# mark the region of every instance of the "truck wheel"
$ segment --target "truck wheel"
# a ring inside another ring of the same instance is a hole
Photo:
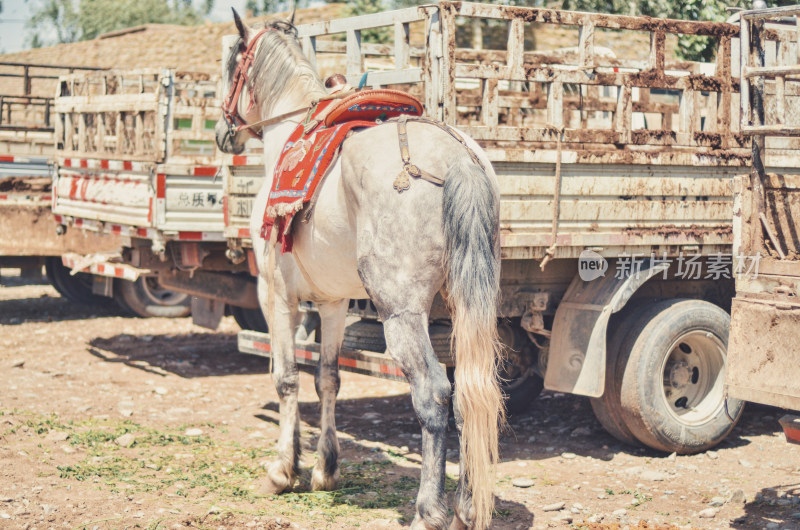
[[[606,368],[604,394],[599,398],[591,398],[590,402],[595,416],[607,432],[619,441],[634,446],[639,445],[638,441],[624,422],[620,398],[621,377],[624,371],[624,364],[620,364],[620,359],[627,357],[621,354],[629,334],[632,322],[635,318],[636,313],[633,307],[627,307],[619,313],[613,315],[609,327],[610,332],[606,350]]]
[[[145,318],[154,317],[162,317],[171,318],[188,316],[191,312],[191,295],[180,293],[163,288],[158,282],[157,276],[141,276],[134,282],[119,279],[115,280],[115,299],[122,309],[133,315]]]
[[[651,448],[683,454],[692,454],[711,448],[724,439],[740,418],[743,408],[743,401],[725,398],[724,389],[728,335],[730,316],[719,307],[705,301],[676,299],[659,302],[641,315],[631,327],[628,338],[621,352],[624,369],[620,387],[620,399],[624,423],[638,440]]]
[[[264,316],[260,309],[249,309],[236,306],[229,306],[231,315],[242,330],[250,330],[264,333],[268,333],[268,326]]]
[[[544,382],[542,378],[532,370],[528,370],[511,379],[502,379],[500,386],[504,396],[506,411],[511,415],[520,414],[526,412],[530,407],[532,403],[541,393],[544,387]]]
[[[92,275],[85,273],[79,273],[75,275],[70,275],[71,269],[63,265],[60,257],[48,257],[45,261],[46,276],[53,287],[65,298],[71,302],[86,305],[108,304],[109,299],[92,293]]]
[[[363,319],[346,326],[344,335],[343,348],[348,349],[358,349],[382,353],[386,351],[386,343],[382,323],[373,320]]]

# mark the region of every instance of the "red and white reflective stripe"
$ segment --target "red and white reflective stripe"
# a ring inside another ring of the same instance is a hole
[[[237,166],[248,166],[263,165],[263,157],[256,155],[245,156],[247,155],[233,155],[231,161],[230,165]]]
[[[6,201],[14,203],[25,203],[39,205],[39,203],[50,203],[53,197],[49,194],[32,195],[25,193],[2,193],[0,196],[0,201]]]
[[[145,163],[119,160],[97,159],[84,159],[66,158],[60,157],[57,160],[59,166],[70,168],[104,169],[118,171],[124,171],[147,172],[148,168]]]
[[[373,360],[363,359],[348,356],[347,351],[343,351],[340,355],[338,361],[339,367],[343,370],[389,379],[406,381],[405,377],[401,369],[390,357],[378,354],[373,354]],[[271,345],[266,334],[248,331],[239,332],[238,339],[239,351],[267,357],[271,357]],[[320,356],[319,352],[300,347],[296,347],[295,356],[298,363],[313,366],[318,365]],[[260,340],[259,336],[265,338]]]
[[[149,270],[138,269],[130,265],[104,262],[94,262],[80,268],[78,272],[83,272],[108,277],[124,279],[130,281],[136,281],[140,275],[149,273]],[[81,261],[85,261],[85,257],[72,254],[62,255],[62,263],[67,267],[71,269],[82,266]]]
[[[220,232],[191,231],[179,231],[177,239],[181,241],[221,241],[225,240],[224,233]]]

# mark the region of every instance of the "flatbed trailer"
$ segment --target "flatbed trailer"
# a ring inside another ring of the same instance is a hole
[[[743,410],[740,400],[728,400],[723,391],[730,305],[735,290],[732,272],[732,217],[734,177],[748,173],[752,150],[739,128],[738,27],[730,24],[594,14],[460,2],[441,2],[432,5],[298,26],[298,34],[306,56],[324,75],[343,70],[352,85],[357,85],[370,65],[365,85],[406,89],[424,101],[426,115],[458,128],[476,139],[486,151],[498,176],[501,195],[502,297],[500,331],[509,358],[503,367],[511,408],[526,407],[543,387],[588,396],[599,420],[610,433],[626,442],[682,453],[700,452],[724,439]],[[165,253],[156,240],[133,240],[130,259],[158,271],[163,284],[206,298],[207,323],[214,324],[222,302],[255,301],[249,221],[254,196],[266,177],[258,151],[253,146],[241,156],[216,156],[223,182],[223,241],[167,241]],[[382,342],[382,330],[368,301],[353,301],[351,310],[364,318],[349,327],[340,367],[387,374],[393,366]],[[669,51],[678,35],[711,36],[718,46],[715,64],[676,60]],[[439,298],[431,311],[431,340],[442,364],[453,366],[449,346],[449,314]],[[765,164],[783,175],[800,175],[800,161],[787,142],[770,144]],[[475,27],[506,28],[507,41],[503,50],[476,49],[471,43]],[[267,354],[269,336],[243,331],[239,348],[250,353]],[[533,48],[531,36],[544,27],[561,36],[558,48]],[[387,361],[358,366],[364,350]],[[620,57],[608,52],[615,42],[625,42]],[[297,357],[314,360],[305,346]]]
[[[796,414],[784,416],[780,421],[788,441],[800,444],[800,376],[800,349],[796,346],[800,333],[800,241],[798,237],[800,214],[800,177],[773,170],[765,165],[764,155],[775,142],[789,143],[796,152],[800,152],[800,114],[796,108],[800,98],[800,70],[797,17],[800,13],[800,5],[783,8],[754,10],[741,13],[741,40],[742,132],[751,139],[753,157],[751,172],[736,179],[734,221],[734,252],[738,257],[758,256],[757,270],[748,274],[744,271],[736,277],[736,295],[733,301],[727,391],[737,398],[793,410]]]

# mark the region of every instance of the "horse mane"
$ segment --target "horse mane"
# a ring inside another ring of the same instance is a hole
[[[304,55],[297,39],[297,30],[291,23],[281,20],[273,20],[252,29],[257,32],[264,28],[273,29],[263,35],[255,53],[248,90],[256,90],[256,100],[260,101],[262,106],[262,115],[269,116],[273,114],[274,107],[287,96],[302,93],[304,101],[300,103],[308,103],[327,94],[323,84],[313,67]],[[232,53],[227,66],[229,75],[235,71],[238,54]],[[234,49],[242,49],[243,44],[240,37],[234,45]]]

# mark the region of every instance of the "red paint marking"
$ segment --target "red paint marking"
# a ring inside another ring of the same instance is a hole
[[[250,236],[250,232],[248,228],[240,228],[238,231],[238,237],[241,238],[249,238]]]
[[[79,218],[76,218],[74,221],[74,225],[77,227],[79,227],[83,225],[83,219]]]
[[[254,255],[254,251],[250,248],[247,252],[248,267],[250,272],[251,276],[258,276],[258,272],[257,265]]]
[[[228,226],[229,225],[228,204],[228,198],[227,196],[223,196],[222,200],[223,218],[224,226]]]
[[[105,271],[105,265],[103,264],[97,264],[97,269],[99,273],[104,273]]]
[[[100,163],[100,167],[103,169],[109,169],[109,161],[107,160],[101,160]]]
[[[114,269],[114,273],[115,277],[120,278],[124,277],[124,269],[120,267],[115,267]]]
[[[146,238],[148,234],[146,228],[137,228],[136,231],[137,235],[144,238],[145,236]]]
[[[246,165],[247,163],[247,157],[242,155],[234,155],[233,158],[233,165]]]
[[[63,217],[60,215],[54,215],[55,221],[60,224],[63,223]]]
[[[353,359],[341,357],[339,359],[338,365],[353,368],[357,368],[357,360]]]
[[[398,368],[394,367],[390,367],[386,365],[380,365],[380,372],[384,374],[397,376],[400,377],[404,377],[403,372]]]
[[[123,169],[126,170],[132,170],[132,162],[128,161],[124,161],[123,164]]]
[[[153,211],[153,198],[151,197],[149,198],[148,211],[147,222],[152,225]]]
[[[64,167],[72,167],[71,159],[64,159]]]
[[[619,68],[617,67],[613,67],[613,72],[615,73],[619,73]]]
[[[8,195],[6,194],[0,194],[0,200],[6,200],[8,199]]]
[[[80,191],[80,197],[82,200],[86,200],[86,195],[89,183],[89,179],[82,179]]]
[[[80,180],[74,177],[70,179],[70,188],[69,195],[68,195],[70,199],[77,199],[78,187],[78,180]]]
[[[296,357],[299,358],[308,360],[312,360],[313,358],[313,353],[309,351],[305,350],[296,349]]]
[[[199,167],[194,167],[193,172],[193,176],[204,176],[211,177],[216,176],[217,172],[217,167],[197,166]]]
[[[121,234],[121,228],[123,228],[119,225],[112,225],[111,228],[111,233],[117,235]]]
[[[10,156],[2,155],[4,156],[0,156],[0,162],[14,162],[14,156]]]
[[[84,159],[81,159],[80,162],[80,167],[83,168],[88,168],[88,160]]]
[[[192,231],[179,231],[179,239],[184,240],[202,240],[202,232]]]
[[[253,344],[254,349],[261,351],[270,352],[271,352],[271,346],[269,343],[265,343],[254,341]]]
[[[165,183],[166,178],[165,174],[157,174],[156,197],[159,198],[165,198],[166,186],[166,181]]]

